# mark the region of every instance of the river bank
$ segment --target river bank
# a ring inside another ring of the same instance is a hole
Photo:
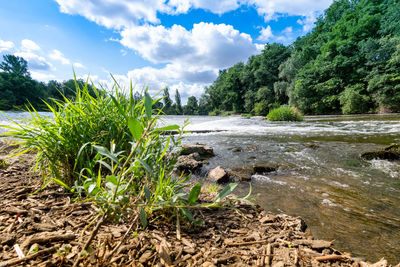
[[[214,148],[216,156],[208,161],[209,165],[204,165],[198,177],[191,177],[200,181],[210,171],[218,166],[230,169],[240,166],[269,165],[280,166],[275,171],[257,176],[251,181],[253,198],[262,208],[273,213],[284,213],[293,216],[300,216],[304,219],[314,235],[321,239],[336,240],[334,245],[341,251],[350,251],[355,256],[377,262],[383,256],[392,263],[400,262],[400,182],[400,164],[385,160],[365,160],[360,158],[360,154],[368,151],[381,149],[391,144],[400,142],[400,115],[322,116],[306,117],[304,122],[297,123],[271,122],[255,118],[248,119],[239,117],[192,117],[184,138],[184,143],[193,144],[197,142],[206,144]],[[166,125],[173,124],[183,125],[187,117],[179,116],[166,116],[162,118]],[[247,195],[249,188],[248,183],[240,183],[236,189],[238,195]],[[24,114],[8,113],[9,116],[18,120],[24,118]]]
[[[341,253],[332,247],[333,242],[313,239],[303,220],[298,217],[293,217],[283,214],[270,214],[259,207],[255,209],[240,203],[235,203],[236,211],[231,209],[204,209],[194,212],[204,223],[196,227],[181,224],[180,239],[177,235],[176,226],[165,220],[157,220],[143,231],[137,221],[121,221],[117,224],[109,222],[103,225],[92,243],[90,253],[82,263],[82,266],[93,265],[120,266],[128,265],[141,266],[166,266],[170,265],[179,266],[370,266],[366,262],[353,258],[349,255]],[[4,159],[11,150],[3,145],[0,154],[4,161],[0,168],[0,193],[3,204],[0,211],[0,227],[1,231],[0,246],[0,266],[22,265],[27,266],[71,266],[76,258],[81,247],[88,238],[92,227],[89,223],[98,214],[91,202],[72,202],[73,196],[57,186],[51,185],[36,194],[30,194],[40,189],[41,178],[29,172],[31,155],[10,159]],[[19,260],[16,251],[17,244],[26,257]],[[128,238],[123,242],[124,236],[130,227],[134,227]],[[391,266],[383,259],[377,266]],[[123,241],[120,247],[114,253],[110,254],[119,242]],[[208,194],[203,194],[202,201],[207,201]]]

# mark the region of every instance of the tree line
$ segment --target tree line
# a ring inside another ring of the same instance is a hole
[[[39,82],[33,79],[30,75],[27,62],[24,58],[11,55],[4,55],[2,63],[0,63],[0,110],[25,110],[26,105],[31,105],[38,110],[46,110],[47,106],[42,101],[51,102],[50,99],[59,100],[63,101],[65,97],[69,99],[74,99],[76,92],[76,82],[82,89],[86,82],[80,79],[76,81],[72,79],[66,81],[60,82],[52,80],[47,83]],[[90,95],[95,96],[95,93],[91,84],[87,84]]]
[[[228,113],[246,113],[256,115],[265,115],[272,109],[285,104],[296,107],[305,114],[345,114],[375,112],[400,112],[400,0],[336,0],[316,21],[314,29],[306,35],[297,39],[293,44],[286,46],[276,43],[266,44],[261,53],[250,57],[246,63],[240,62],[230,68],[221,70],[213,84],[205,88],[205,93],[198,99],[193,96],[189,97],[186,105],[182,105],[179,90],[175,91],[175,102],[171,99],[168,88],[164,89],[163,103],[158,103],[158,108],[162,108],[165,114],[202,115]],[[44,107],[42,101],[50,98],[61,99],[60,92],[68,97],[75,95],[75,80],[61,82],[51,81],[46,84],[34,80],[30,77],[26,61],[21,58],[6,54],[0,67],[0,111],[23,107],[28,101],[36,108]]]
[[[198,105],[198,114],[226,112],[266,115],[270,109],[286,104],[296,107],[306,114],[346,114],[385,111],[400,112],[400,2],[396,0],[338,0],[333,3],[316,22],[312,32],[296,40],[293,44],[286,46],[277,43],[267,44],[259,55],[251,56],[246,63],[239,62],[232,67],[221,71],[212,85],[206,88],[205,92],[200,98]]]

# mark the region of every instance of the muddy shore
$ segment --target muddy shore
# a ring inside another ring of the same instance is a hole
[[[301,218],[280,214],[270,214],[259,208],[254,209],[250,206],[239,203],[235,203],[237,210],[229,209],[206,209],[195,211],[195,216],[204,222],[199,226],[181,225],[181,237],[177,238],[176,225],[166,220],[158,220],[151,222],[147,229],[142,229],[139,223],[133,220],[134,216],[118,223],[108,222],[101,227],[80,266],[277,266],[391,266],[384,259],[373,265],[362,260],[353,258],[334,249],[334,242],[314,239]],[[34,194],[41,187],[41,177],[30,172],[30,155],[24,156],[14,159],[6,159],[10,149],[0,149],[0,168],[0,197],[1,201],[0,212],[0,266],[72,266],[78,256],[79,251],[88,238],[94,226],[89,224],[98,214],[94,205],[89,202],[73,202],[74,196],[54,184]],[[125,240],[124,236],[129,227],[134,227]],[[122,241],[123,241],[115,253],[109,254]],[[19,247],[25,257],[16,254]],[[203,201],[207,201],[208,195],[203,195]]]

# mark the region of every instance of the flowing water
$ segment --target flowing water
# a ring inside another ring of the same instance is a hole
[[[278,165],[278,170],[266,175],[254,175],[252,181],[253,196],[256,202],[268,211],[285,213],[303,217],[315,237],[327,240],[335,240],[335,247],[343,251],[351,252],[352,256],[360,257],[372,261],[376,261],[383,257],[396,264],[400,261],[400,163],[381,160],[364,161],[359,156],[362,152],[381,148],[392,143],[400,143],[400,114],[390,115],[320,116],[307,116],[305,122],[271,122],[258,118],[193,116],[187,130],[193,131],[185,137],[185,143],[204,143],[213,147],[216,155],[204,168],[203,173],[219,165],[228,168],[239,166],[251,166],[255,164]],[[165,116],[164,123],[183,124],[185,118],[181,116]],[[236,194],[247,194],[249,187],[248,183],[241,183]],[[6,113],[10,116],[19,119],[27,115],[23,113]],[[0,124],[4,124],[7,119],[0,116]]]

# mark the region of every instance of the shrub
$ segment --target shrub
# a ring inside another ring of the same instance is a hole
[[[271,121],[303,121],[303,115],[294,107],[282,106],[278,108],[276,108],[271,110],[267,116],[267,119]]]

